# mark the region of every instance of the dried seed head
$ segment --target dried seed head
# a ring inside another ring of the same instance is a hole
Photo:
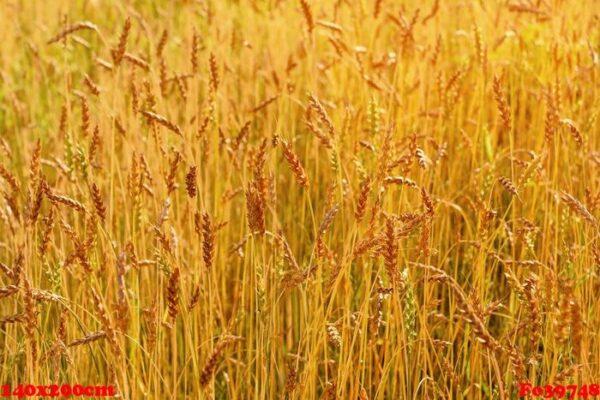
[[[178,267],[175,267],[171,274],[168,282],[167,293],[168,313],[172,321],[176,321],[175,320],[179,311],[179,284],[180,272]]]
[[[94,332],[75,340],[67,345],[69,346],[67,347],[74,347],[83,345],[95,342],[96,341],[106,338],[106,332],[101,330],[101,331]]]
[[[410,179],[402,176],[389,176],[385,178],[384,179],[384,184],[388,185],[393,184],[404,185],[412,188],[417,189],[418,187],[417,183]]]
[[[168,38],[169,35],[167,29],[163,30],[162,34],[156,49],[156,57],[160,59],[162,57],[162,53],[167,42]]]
[[[192,73],[197,75],[198,71],[198,56],[200,44],[200,39],[198,34],[196,30],[194,30],[192,35],[192,39],[190,56],[190,60],[192,68]]]
[[[577,145],[577,146],[581,147],[583,144],[583,137],[580,130],[579,129],[575,123],[575,122],[567,118],[562,118],[559,122],[568,129],[571,134]]]
[[[550,143],[553,139],[555,135],[558,128],[559,121],[559,117],[555,98],[553,92],[549,86],[545,94],[546,104],[546,113],[544,122],[545,136],[546,142]]]
[[[213,93],[217,91],[220,81],[219,73],[216,56],[212,53],[211,52],[209,59],[209,68],[210,82],[210,86],[213,92]]]
[[[431,159],[427,156],[423,149],[417,147],[415,153],[419,166],[423,169],[427,169],[432,163]]]
[[[517,189],[513,182],[509,179],[506,177],[502,176],[498,178],[498,180],[505,189],[509,193],[514,196],[519,197],[519,194]]]
[[[177,134],[178,136],[183,137],[183,134],[179,126],[173,123],[163,116],[152,111],[142,110],[141,113],[148,118],[149,121],[155,122],[165,127],[169,130]]]
[[[9,286],[0,287],[0,299],[11,296],[19,291],[19,287],[14,285],[7,285]]]
[[[69,35],[73,33],[77,32],[81,30],[91,30],[96,32],[100,32],[99,31],[98,27],[94,24],[90,22],[86,21],[82,21],[68,27],[64,30],[48,41],[47,44],[50,44],[58,42],[65,38]]]
[[[100,93],[100,91],[98,87],[86,73],[84,76],[84,82],[86,86],[87,86],[89,90],[93,95],[98,96]]]
[[[340,334],[335,324],[327,324],[326,329],[328,340],[331,344],[338,348],[341,348],[342,344],[342,339]]]
[[[215,346],[212,352],[205,363],[200,375],[200,383],[201,387],[206,387],[210,382],[216,371],[218,366],[218,362],[221,355],[228,345],[236,341],[242,339],[231,335],[223,335],[219,340]]]
[[[266,230],[265,211],[265,204],[263,198],[255,185],[250,185],[246,191],[246,203],[248,223],[251,232],[253,233],[264,234]]]
[[[157,322],[157,306],[155,302],[151,307],[142,310],[144,319],[146,323],[147,329],[147,348],[151,351],[153,350],[156,343],[158,323]]]
[[[316,112],[321,122],[327,129],[330,136],[334,138],[334,129],[333,124],[326,110],[321,103],[318,98],[309,93],[309,104],[310,108]]]
[[[298,378],[297,373],[298,373],[297,369],[293,363],[294,362],[289,362],[288,365],[288,371],[286,379],[285,390],[286,393],[289,394],[293,393],[296,388],[298,384]]]
[[[95,182],[90,185],[90,191],[96,212],[97,216],[104,222],[106,217],[106,207],[105,207],[101,192]]]
[[[307,1],[308,0],[298,0],[300,1],[300,5],[306,22],[309,33],[311,33],[314,28],[314,21],[310,5]]]
[[[592,226],[597,227],[597,221],[591,212],[578,200],[573,196],[563,191],[561,194],[561,198],[573,211],[579,215],[585,220],[591,224]]]
[[[497,76],[494,76],[493,81],[493,87],[494,95],[497,105],[498,110],[500,114],[503,125],[504,132],[506,133],[510,132],[511,128],[511,116],[510,109],[503,90],[500,80]]]
[[[356,203],[355,218],[360,222],[364,216],[366,210],[368,198],[369,194],[371,190],[371,182],[370,178],[366,177],[366,178],[362,180],[360,187],[359,195]]]
[[[118,66],[121,62],[125,53],[128,36],[131,28],[131,21],[129,17],[128,17],[125,22],[122,32],[119,38],[119,42],[116,49],[112,50],[112,55],[114,63]]]
[[[202,239],[203,257],[204,263],[207,269],[210,270],[212,266],[213,262],[215,242],[215,231],[210,216],[207,212],[202,212]]]
[[[197,177],[197,167],[195,166],[191,166],[193,167],[190,167],[189,171],[186,176],[186,190],[190,198],[194,198],[197,194],[197,185],[196,181]]]
[[[309,184],[308,178],[303,167],[302,166],[298,157],[291,147],[287,142],[282,140],[282,144],[285,158],[287,161],[296,179],[301,186],[308,188]]]
[[[169,171],[165,179],[167,186],[168,194],[170,194],[177,188],[176,181],[177,170],[182,158],[181,153],[175,151],[175,155],[173,159],[170,164]]]
[[[198,303],[200,299],[200,286],[196,285],[189,302],[188,307],[188,311],[192,311]]]
[[[9,185],[13,191],[14,192],[19,192],[20,185],[19,184],[17,179],[4,165],[0,164],[0,175]]]

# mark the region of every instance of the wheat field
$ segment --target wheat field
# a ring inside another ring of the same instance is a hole
[[[0,1],[0,329],[0,385],[113,385],[120,399],[515,399],[521,384],[600,384],[600,3],[595,0],[505,0],[410,1],[370,0],[24,1]]]

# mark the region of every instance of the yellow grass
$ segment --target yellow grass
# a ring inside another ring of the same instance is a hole
[[[0,4],[0,263],[0,384],[113,384],[123,399],[508,399],[518,397],[518,382],[595,384],[600,376],[600,127],[599,123],[600,11],[595,1],[390,1],[5,1]]]

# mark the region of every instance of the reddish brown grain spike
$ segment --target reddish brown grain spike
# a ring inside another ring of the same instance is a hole
[[[212,352],[205,363],[200,375],[200,383],[201,387],[206,387],[210,382],[218,366],[219,359],[221,355],[227,346],[228,345],[233,342],[241,339],[234,336],[229,335],[225,335],[220,338]]]
[[[106,216],[106,208],[100,190],[96,184],[97,183],[92,183],[90,187],[90,191],[96,212],[101,221],[105,222]]]
[[[312,13],[310,4],[305,0],[299,0],[302,11],[303,14],[307,25],[308,32],[311,33],[313,30],[315,25],[314,24],[314,19]]]
[[[167,289],[167,293],[168,313],[172,321],[176,321],[175,320],[179,311],[179,289],[180,271],[178,267],[175,267],[170,276]]]
[[[494,95],[501,118],[503,125],[504,132],[506,133],[510,132],[511,128],[511,114],[510,109],[499,78],[496,76],[494,76],[493,81],[493,89]]]
[[[188,311],[192,311],[198,303],[200,299],[200,294],[201,294],[199,285],[196,285],[193,292],[188,305]]]
[[[359,194],[357,201],[355,213],[356,220],[360,222],[364,216],[367,206],[368,197],[371,190],[371,183],[370,178],[367,177],[361,182]]]
[[[211,52],[209,59],[209,70],[210,82],[210,86],[213,92],[213,93],[217,91],[220,81],[219,73],[216,56],[212,53]]]
[[[212,221],[208,212],[202,212],[202,238],[203,260],[206,268],[210,270],[212,266],[213,262],[215,242],[215,233]]]
[[[282,141],[282,144],[285,158],[287,161],[296,179],[301,186],[308,188],[309,186],[309,181],[304,169],[302,166],[298,157],[291,147],[286,141]]]
[[[125,22],[122,32],[119,38],[119,42],[116,49],[112,50],[112,55],[114,63],[118,66],[121,62],[125,53],[128,36],[131,28],[131,21],[129,17],[128,17]]]
[[[197,194],[197,185],[196,181],[197,177],[197,167],[195,166],[191,166],[186,176],[186,189],[187,193],[190,198],[194,198]]]

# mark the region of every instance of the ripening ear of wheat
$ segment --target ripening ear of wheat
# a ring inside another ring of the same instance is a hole
[[[518,397],[519,383],[592,385],[600,374],[599,298],[600,292],[600,147],[597,18],[589,2],[540,1],[418,2],[370,1],[176,2],[109,2],[0,2],[0,82],[0,388],[51,384],[112,385],[122,399],[510,399]]]
[[[290,168],[299,184],[307,189],[309,185],[309,180],[303,167],[300,162],[299,158],[293,150],[290,144],[289,145],[286,141],[282,141],[282,144],[284,156],[288,163]]]
[[[310,34],[313,31],[314,27],[314,21],[312,12],[310,4],[305,0],[299,0],[302,11],[303,14],[306,22],[307,28]]]

